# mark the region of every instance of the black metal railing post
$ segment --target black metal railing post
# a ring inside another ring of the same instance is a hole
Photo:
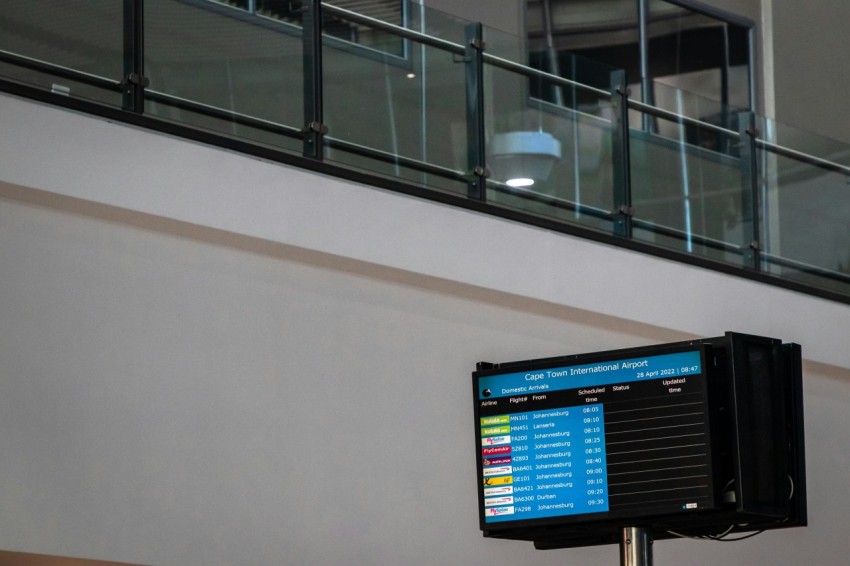
[[[756,125],[755,114],[751,112],[740,112],[739,117],[741,184],[742,236],[745,240],[745,245],[743,257],[745,266],[758,271],[762,269],[761,254],[761,227],[759,191],[760,187],[760,177],[758,167],[757,139],[759,134]]]
[[[123,88],[122,109],[141,115],[144,111],[144,89],[150,83],[144,75],[144,0],[124,0],[123,5],[123,76],[121,85]]]
[[[481,23],[470,23],[465,26],[465,84],[467,133],[468,197],[473,200],[486,201],[486,152],[484,108],[484,72],[483,53],[484,49],[483,32],[483,27]]]
[[[628,92],[624,70],[616,70],[611,72],[611,99],[613,108],[612,127],[612,140],[614,224],[613,229],[614,234],[628,239],[632,238],[633,225],[632,221],[633,213],[631,189],[628,108]]]
[[[319,160],[323,160],[323,137],[328,131],[323,121],[322,19],[321,0],[307,0],[302,6],[303,84],[304,123],[303,136],[303,156]]]

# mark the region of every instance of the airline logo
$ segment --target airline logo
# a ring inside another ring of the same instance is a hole
[[[509,456],[505,457],[487,458],[483,459],[483,467],[510,464],[513,459]]]
[[[488,456],[506,454],[511,454],[511,446],[499,446],[497,447],[483,448],[482,452],[483,456]]]
[[[510,415],[500,415],[502,416],[480,417],[480,426],[484,427],[487,426],[498,425],[502,425],[509,424],[510,420]]]
[[[508,444],[511,442],[510,435],[503,436],[494,436],[490,437],[482,438],[482,444],[486,446],[492,446]]]
[[[485,497],[490,497],[510,495],[513,494],[513,486],[501,486],[499,487],[492,487],[484,488],[483,492]]]
[[[501,507],[496,507],[486,508],[484,511],[485,517],[493,517],[506,515],[510,515],[514,514],[514,506],[503,506]]]
[[[513,496],[507,496],[505,497],[497,497],[483,500],[485,507],[487,507],[513,505]]]
[[[507,485],[512,484],[513,476],[504,476],[500,477],[483,477],[483,485],[486,487]]]
[[[510,426],[497,426],[493,427],[481,428],[481,435],[484,436],[495,435],[506,434],[510,433]]]
[[[483,471],[483,475],[485,476],[504,475],[512,473],[512,466],[496,466],[498,467],[484,468]]]

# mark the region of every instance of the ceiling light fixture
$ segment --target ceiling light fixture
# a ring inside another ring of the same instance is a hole
[[[493,178],[503,182],[512,187],[528,187],[539,181],[547,180],[554,165],[562,157],[560,141],[547,132],[539,131],[514,131],[494,135],[491,141],[488,163]]]

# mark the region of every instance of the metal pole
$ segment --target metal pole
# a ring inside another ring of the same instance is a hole
[[[630,166],[629,132],[628,115],[628,94],[625,82],[625,72],[621,70],[611,71],[611,99],[613,108],[612,125],[612,131],[613,189],[614,218],[613,233],[628,239],[632,239],[632,218],[633,214],[630,178],[631,173]]]
[[[144,112],[144,90],[148,83],[147,79],[144,75],[144,30],[143,26],[144,10],[143,0],[123,0],[123,51],[124,55],[123,64],[124,77],[122,83],[124,90],[122,105],[125,110],[139,114]]]
[[[652,541],[647,529],[639,527],[625,527],[622,531],[620,546],[620,566],[650,566],[653,564],[652,551]]]
[[[465,78],[467,133],[468,191],[468,199],[482,201],[486,201],[486,159],[484,113],[483,32],[483,25],[479,23],[468,23],[465,28]]]
[[[755,115],[751,112],[742,112],[738,114],[740,137],[740,158],[742,181],[741,205],[742,209],[742,236],[746,247],[744,254],[744,266],[758,271],[762,269],[760,236],[761,230],[759,208],[760,185],[758,163],[758,150],[755,142],[759,134],[756,128]]]
[[[641,101],[650,105],[654,105],[654,98],[653,85],[650,76],[649,53],[649,9],[647,0],[638,0],[639,42],[639,61],[640,69]],[[642,116],[642,126],[645,131],[653,131],[653,122],[652,117],[644,113]]]
[[[323,160],[323,137],[327,132],[327,128],[323,122],[323,102],[322,39],[322,19],[321,0],[312,0],[303,6],[302,21],[302,30],[304,89],[304,123],[303,156]]]
[[[553,33],[553,26],[550,0],[543,0],[543,19],[546,42],[547,56],[549,65],[548,69],[551,74],[561,76],[558,54],[554,44]],[[556,85],[554,90],[555,98],[554,103],[559,106],[563,106],[563,98],[562,87]],[[575,73],[570,78],[575,80]]]

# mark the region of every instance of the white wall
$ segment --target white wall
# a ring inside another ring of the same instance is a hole
[[[0,549],[158,564],[613,564],[616,547],[538,552],[529,543],[484,540],[478,532],[469,374],[477,360],[508,360],[640,345],[734,330],[766,334],[804,345],[811,527],[771,533],[737,544],[663,540],[655,545],[656,564],[842,564],[850,549],[842,527],[849,499],[845,471],[850,465],[850,355],[846,349],[850,312],[846,306],[296,170],[0,95],[0,465]]]
[[[846,23],[850,17],[850,3],[816,0],[806,4],[806,10],[797,10],[791,2],[773,1],[774,35],[776,117],[778,122],[850,144],[850,126],[846,111],[846,96],[850,83],[842,55],[847,50],[843,37]]]

